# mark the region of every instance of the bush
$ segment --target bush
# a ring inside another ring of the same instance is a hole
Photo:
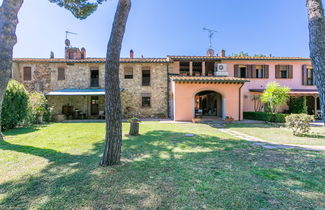
[[[20,123],[27,117],[29,98],[28,93],[23,85],[18,82],[14,80],[10,80],[8,84],[5,95],[2,107],[1,120],[1,129],[6,130],[14,128]]]
[[[285,117],[289,115],[287,114],[273,114],[265,112],[244,112],[244,119],[257,120],[265,121],[266,122],[283,123],[285,122]]]
[[[301,113],[307,114],[307,107],[306,96],[301,96],[303,97],[292,97],[290,100],[289,107],[289,111],[290,113],[299,114],[303,114]]]
[[[44,121],[49,122],[51,119],[51,110],[48,104],[48,102],[44,94],[35,92],[34,93],[30,93],[29,98],[29,104],[30,112],[29,110],[30,119],[30,123],[34,124],[37,123],[41,123]]]
[[[293,131],[293,135],[302,135],[309,132],[310,130],[310,125],[309,123],[314,120],[314,117],[312,115],[304,114],[291,114],[285,118],[286,122],[286,127],[287,127]]]

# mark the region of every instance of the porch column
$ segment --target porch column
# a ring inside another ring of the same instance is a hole
[[[190,76],[193,76],[193,62],[189,62],[190,68]]]
[[[222,120],[225,120],[226,116],[226,100],[223,96],[222,98]]]
[[[206,76],[206,66],[205,63],[207,62],[202,62],[202,76]]]
[[[318,96],[316,95],[312,96],[314,97],[314,115],[317,116],[317,100]]]

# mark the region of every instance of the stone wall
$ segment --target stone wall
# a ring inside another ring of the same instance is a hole
[[[167,76],[168,78],[167,69],[170,64],[154,63],[121,63],[120,68],[120,85],[123,90],[121,94],[122,111],[124,119],[125,118],[136,116],[137,117],[155,117],[158,115],[168,116],[167,99]],[[77,63],[70,65],[63,63],[35,62],[20,62],[18,63],[14,63],[13,77],[24,84],[28,91],[37,91],[46,93],[53,91],[70,88],[75,89],[86,89],[90,88],[90,70],[95,69],[99,70],[99,88],[104,88],[105,63]],[[54,108],[56,113],[60,114],[62,110],[62,106],[67,103],[73,103],[85,107],[90,104],[90,98],[86,96],[84,100],[80,97],[75,98],[67,96],[53,96],[48,97],[50,102]],[[151,75],[151,86],[142,86],[142,68],[150,69]],[[32,81],[23,81],[23,70],[25,66],[32,68]],[[151,107],[142,108],[142,94],[151,95]],[[124,69],[127,67],[133,67],[133,79],[124,79]],[[65,68],[65,80],[58,80],[58,68]],[[104,110],[104,97],[100,97],[100,110]],[[79,108],[83,110],[87,108]]]

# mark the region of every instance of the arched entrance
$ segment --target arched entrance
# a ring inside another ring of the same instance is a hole
[[[210,119],[222,118],[223,116],[223,104],[222,95],[219,93],[214,91],[208,90],[203,90],[205,91],[198,92],[194,97],[194,109],[195,117],[212,118]]]

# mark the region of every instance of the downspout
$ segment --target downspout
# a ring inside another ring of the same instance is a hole
[[[167,63],[167,118],[170,118],[170,107],[169,96],[170,88],[169,73],[169,63]]]
[[[244,83],[240,86],[239,91],[239,117],[238,118],[240,122],[241,120],[241,90],[244,85]]]

